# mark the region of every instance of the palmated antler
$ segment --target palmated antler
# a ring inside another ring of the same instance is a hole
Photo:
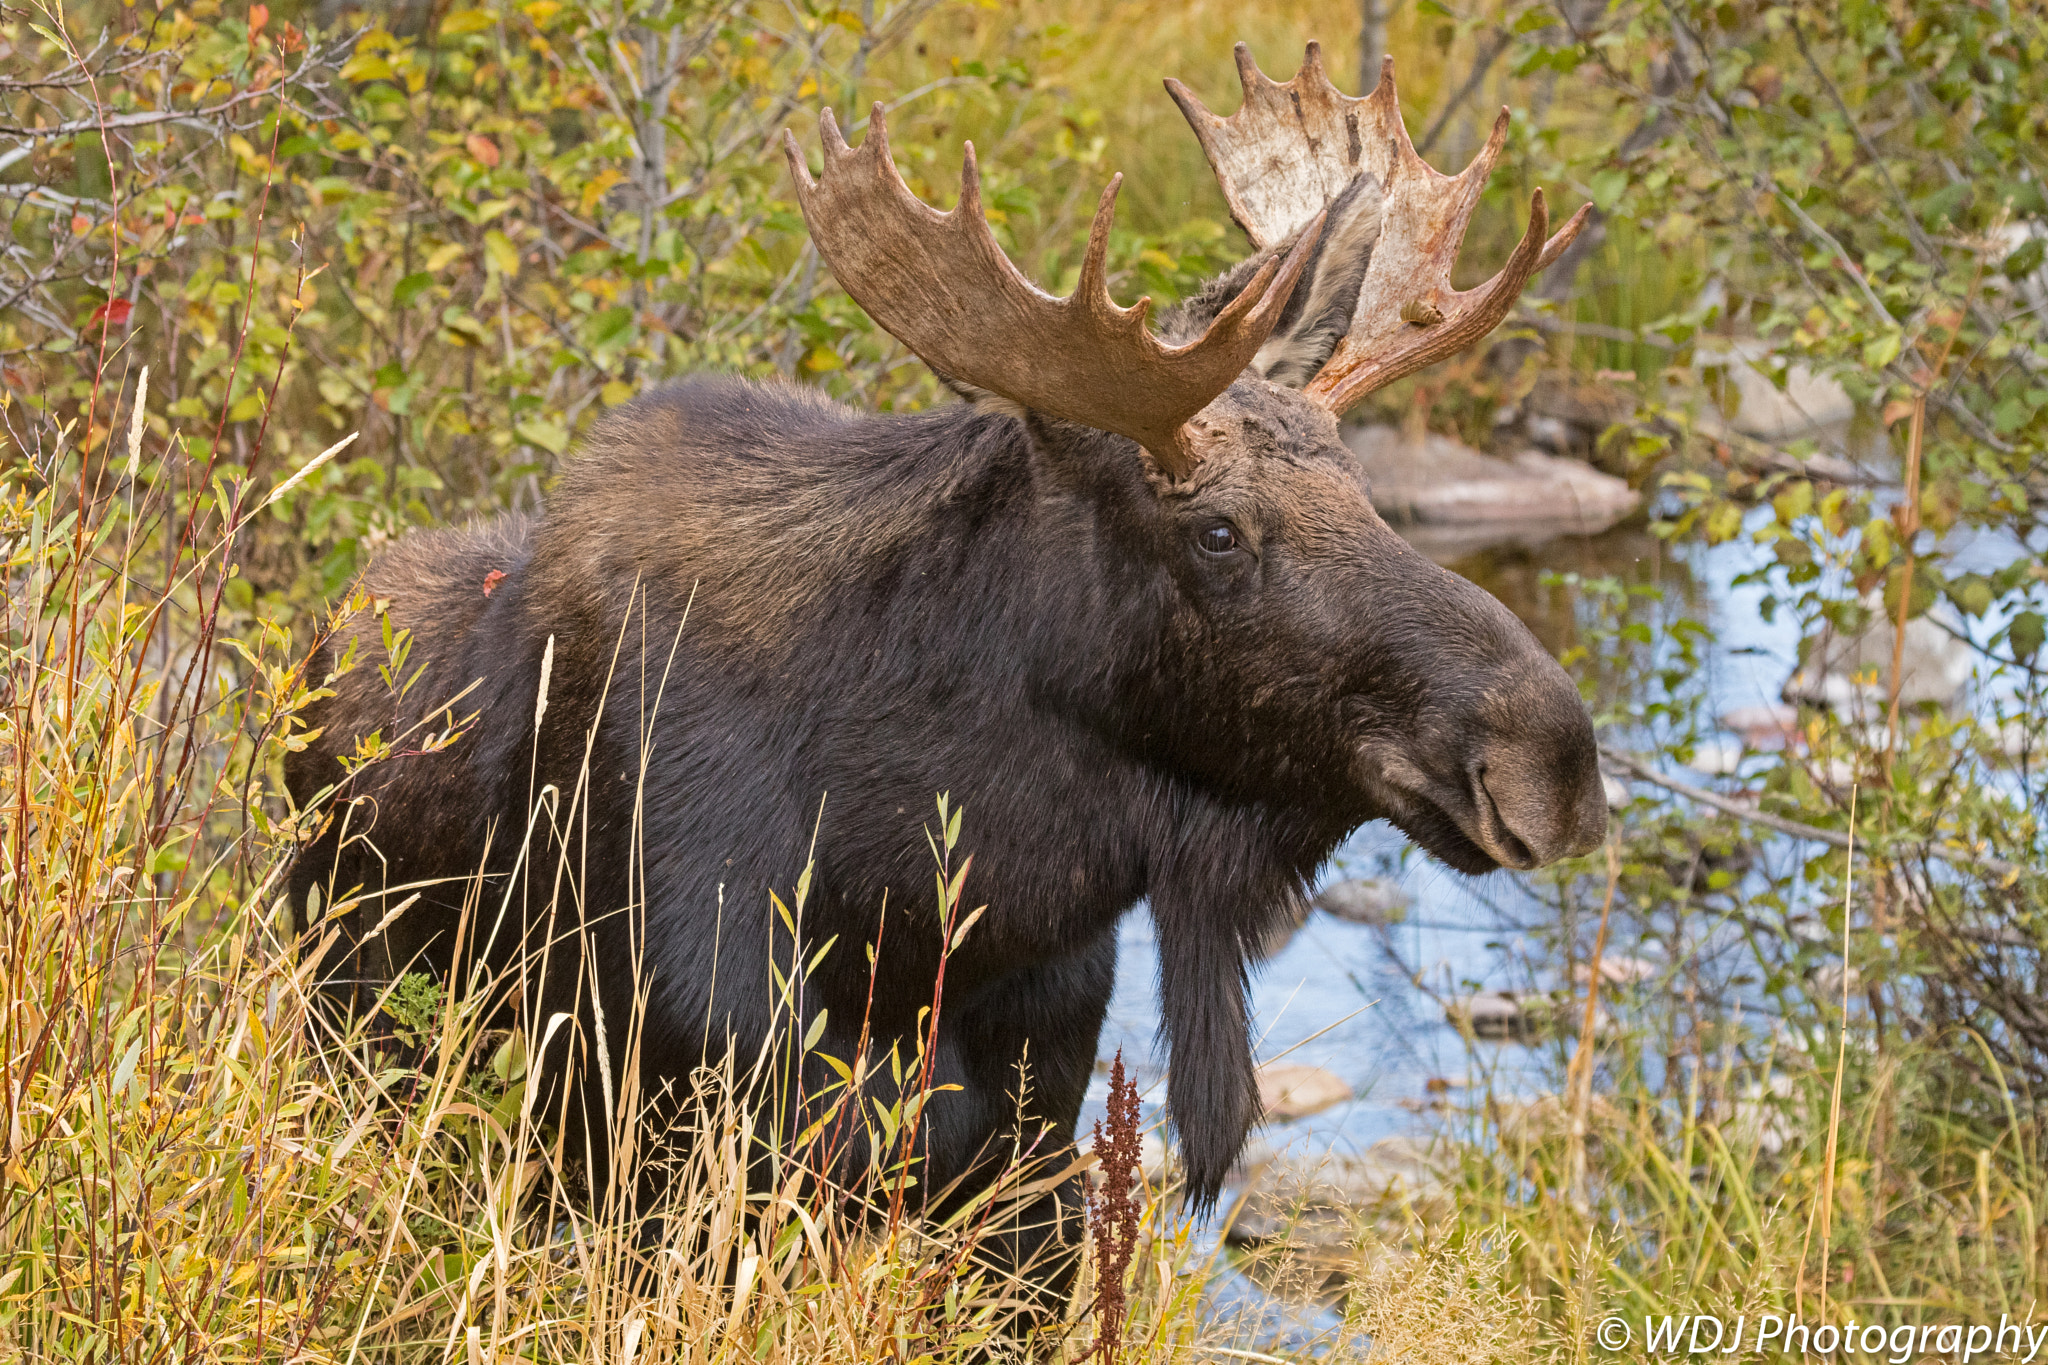
[[[875,321],[938,371],[1038,411],[1136,439],[1173,477],[1185,477],[1200,457],[1186,423],[1236,379],[1276,324],[1313,247],[1316,231],[1306,232],[1286,260],[1272,259],[1199,339],[1182,346],[1167,346],[1146,329],[1147,297],[1128,309],[1115,305],[1106,288],[1106,253],[1120,175],[1113,178],[1101,197],[1076,291],[1064,300],[1043,293],[1019,272],[996,243],[983,215],[975,150],[967,143],[958,206],[939,213],[911,194],[890,159],[882,104],[875,104],[864,144],[849,149],[829,108],[820,116],[824,158],[821,177],[813,182],[793,135],[785,132],[785,149],[812,238],[837,280]]]
[[[1353,99],[1334,89],[1324,69],[1318,43],[1309,43],[1301,71],[1283,86],[1261,73],[1242,42],[1234,49],[1245,97],[1241,109],[1227,119],[1215,117],[1177,80],[1165,82],[1202,144],[1236,220],[1259,248],[1284,241],[1319,213],[1361,173],[1372,175],[1382,190],[1381,223],[1347,334],[1304,393],[1340,415],[1367,393],[1467,347],[1498,326],[1533,273],[1554,261],[1580,232],[1591,209],[1585,206],[1546,242],[1547,214],[1543,192],[1534,191],[1527,232],[1499,273],[1473,290],[1455,291],[1449,281],[1469,220],[1505,142],[1510,117],[1504,108],[1483,151],[1455,178],[1437,173],[1416,154],[1399,113],[1392,57],[1384,59],[1380,81],[1368,96]]]

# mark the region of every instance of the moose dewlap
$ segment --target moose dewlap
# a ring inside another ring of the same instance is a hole
[[[331,817],[296,868],[296,890],[352,907],[327,972],[338,984],[528,960],[516,1007],[528,1021],[563,1018],[546,1051],[571,1121],[601,1135],[614,1079],[635,1063],[648,1093],[729,1056],[744,1066],[787,1035],[813,1047],[774,1079],[768,1112],[793,1136],[865,1044],[869,1095],[890,1101],[889,1048],[913,1046],[945,953],[924,818],[939,791],[967,810],[971,902],[988,908],[944,959],[931,1103],[915,1138],[922,1190],[968,1199],[1015,1153],[1069,1150],[1114,975],[1116,920],[1142,899],[1158,924],[1172,1120],[1194,1199],[1211,1203],[1259,1112],[1245,1007],[1246,959],[1351,829],[1384,817],[1461,872],[1531,867],[1596,846],[1607,821],[1590,721],[1569,678],[1503,606],[1409,550],[1376,516],[1335,419],[1363,394],[1483,337],[1584,219],[1550,237],[1540,191],[1524,239],[1492,281],[1460,293],[1448,274],[1507,125],[1456,178],[1419,160],[1398,116],[1391,61],[1369,97],[1339,95],[1312,45],[1300,74],[1277,86],[1238,48],[1245,104],[1224,120],[1170,82],[1256,251],[1192,300],[1157,317],[1109,299],[1104,264],[1116,183],[1104,193],[1075,295],[1049,297],[1006,260],[983,219],[971,146],[956,209],[942,214],[913,197],[891,163],[881,105],[858,149],[822,114],[823,160],[815,178],[792,136],[787,153],[812,238],[844,289],[968,400],[923,414],[863,415],[797,386],[704,378],[654,390],[596,424],[542,517],[409,536],[376,561],[367,585],[411,643],[409,684],[396,689],[369,663],[342,675],[289,779],[301,803],[332,787]],[[1025,1265],[1051,1303],[1071,1281],[1078,1183],[1047,1191],[983,1248],[996,1265]],[[356,619],[326,649],[381,658],[383,621]],[[349,775],[339,760],[375,730],[400,753]],[[786,921],[770,904],[810,863],[803,913]],[[837,1153],[849,1180],[874,1154],[856,1142]],[[475,713],[453,744],[420,744],[448,722]],[[544,654],[551,664],[544,718],[535,710]]]

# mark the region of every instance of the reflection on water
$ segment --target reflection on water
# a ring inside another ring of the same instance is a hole
[[[1511,609],[1555,657],[1580,641],[1578,595],[1562,583],[1544,583],[1545,575],[1574,573],[1583,578],[1616,578],[1625,583],[1657,585],[1668,597],[1694,610],[1701,606],[1702,589],[1682,561],[1670,557],[1668,546],[1637,522],[1595,536],[1554,538],[1532,548],[1513,544],[1491,546],[1437,562],[1482,586]]]

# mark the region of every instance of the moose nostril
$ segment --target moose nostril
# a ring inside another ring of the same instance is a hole
[[[1540,865],[1543,859],[1537,856],[1530,844],[1515,827],[1487,780],[1487,766],[1482,762],[1473,768],[1471,778],[1476,805],[1481,813],[1481,823],[1493,856],[1504,865],[1519,868],[1532,868]]]

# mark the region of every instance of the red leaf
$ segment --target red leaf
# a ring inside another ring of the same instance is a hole
[[[500,164],[501,154],[496,142],[479,134],[469,134],[465,140],[465,146],[472,156],[487,168],[495,168]]]
[[[267,5],[261,3],[251,4],[249,11],[248,28],[249,38],[253,45],[258,35],[268,22],[270,12]]]
[[[506,576],[504,571],[492,569],[484,577],[482,590],[484,596],[489,597]]]
[[[133,306],[129,300],[116,298],[108,301],[95,310],[89,320],[89,324],[105,321],[112,326],[125,326],[132,314]]]

